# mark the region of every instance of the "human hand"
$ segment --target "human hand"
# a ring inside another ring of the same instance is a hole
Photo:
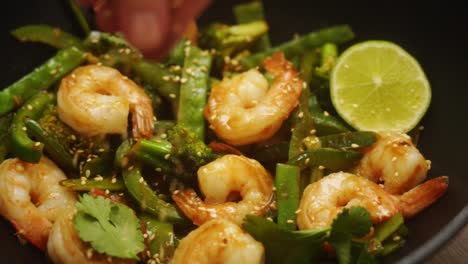
[[[111,32],[121,32],[129,42],[141,51],[147,57],[155,59],[159,59],[165,56],[176,41],[181,38],[184,33],[194,20],[209,4],[212,0],[81,0],[80,2],[86,5],[92,5],[96,15],[96,23],[100,30]]]

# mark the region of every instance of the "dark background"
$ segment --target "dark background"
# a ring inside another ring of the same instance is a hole
[[[429,173],[429,177],[444,175],[449,176],[450,184],[448,193],[435,205],[407,222],[411,232],[406,246],[397,253],[387,258],[384,262],[393,263],[400,259],[404,263],[420,260],[428,254],[432,253],[455,233],[465,223],[468,216],[467,210],[453,222],[449,222],[466,206],[468,201],[467,144],[468,87],[467,16],[465,9],[454,1],[341,1],[335,0],[321,1],[297,0],[281,1],[265,0],[267,18],[273,43],[279,43],[289,39],[296,33],[302,34],[326,26],[345,23],[351,25],[357,36],[353,42],[372,39],[381,39],[395,42],[403,47],[420,62],[432,86],[433,98],[430,108],[422,122],[425,128],[421,136],[420,147],[422,153],[432,161],[432,168]],[[0,64],[0,87],[5,87],[30,71],[55,53],[54,49],[37,44],[19,43],[9,36],[9,31],[17,27],[28,24],[47,24],[57,26],[70,32],[81,33],[64,1],[60,0],[34,0],[28,1],[17,0],[4,2],[0,19],[0,52],[2,60]],[[0,263],[46,263],[44,255],[31,247],[21,245],[13,235],[14,231],[8,223],[1,218],[0,223]],[[217,0],[200,19],[200,25],[214,20],[229,22],[234,22],[230,6],[237,1]]]

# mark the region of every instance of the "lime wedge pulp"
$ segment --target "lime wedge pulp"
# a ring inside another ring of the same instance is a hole
[[[412,56],[399,46],[387,41],[365,41],[351,46],[340,55],[330,77],[330,90],[332,102],[339,115],[348,123],[357,130],[379,131],[394,131],[407,132],[417,125],[428,109],[431,99],[431,90],[430,85],[420,65]]]

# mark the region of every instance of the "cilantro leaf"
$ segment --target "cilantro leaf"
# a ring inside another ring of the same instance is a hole
[[[73,220],[74,227],[82,240],[90,243],[97,252],[120,258],[139,259],[137,254],[144,250],[143,236],[138,219],[132,209],[122,204],[111,204],[111,201],[101,196],[95,198],[85,193],[76,204],[78,211]]]
[[[329,228],[325,228],[313,230],[299,231],[293,231],[283,228],[276,224],[264,218],[258,216],[248,215],[244,218],[243,228],[246,230],[258,241],[262,242],[265,247],[266,259],[266,263],[281,264],[289,263],[302,264],[310,263],[313,258],[318,254],[323,243],[328,234]]]
[[[356,263],[356,260],[353,261],[352,250],[352,239],[362,237],[369,233],[372,224],[372,220],[371,216],[365,208],[357,206],[349,208],[345,208],[334,220],[331,227],[331,231],[329,241],[334,247],[340,264]],[[365,263],[369,263],[370,257],[363,251],[367,251],[367,246],[361,246],[359,252],[357,252],[358,260],[360,259],[362,254],[362,260],[365,260]]]

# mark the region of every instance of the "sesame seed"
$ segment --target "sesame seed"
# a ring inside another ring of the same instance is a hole
[[[393,162],[397,160],[397,157],[394,156],[394,158],[393,156],[391,161]]]
[[[106,150],[104,148],[100,148],[99,147],[98,152],[104,152]]]
[[[164,76],[161,78],[165,81],[169,81],[170,79],[170,77],[168,76]]]
[[[397,170],[394,174],[394,176],[399,176],[399,172]]]
[[[322,165],[319,165],[318,168],[319,170],[323,170],[326,168]]]
[[[86,170],[85,172],[85,176],[88,177],[89,177],[91,173],[90,170]]]
[[[176,190],[172,193],[175,195],[177,195],[180,191],[181,190]]]
[[[105,191],[105,195],[106,193],[108,195],[110,192],[107,188]]]
[[[166,154],[164,157],[164,159],[168,160],[170,158],[170,154]]]
[[[116,178],[112,178],[111,181],[111,183],[116,183],[117,181],[117,179]]]
[[[299,214],[302,210],[303,209],[297,209],[295,212],[295,214]]]
[[[316,129],[311,129],[310,132],[310,134],[314,135],[316,133]]]
[[[170,93],[169,96],[171,98],[176,98],[176,95],[174,93]]]
[[[298,113],[298,117],[301,118],[303,118],[304,114],[302,111]]]
[[[22,127],[23,132],[24,131],[27,131],[27,128],[26,127]]]
[[[144,181],[143,177],[140,177],[139,179],[139,183],[143,183]]]
[[[327,116],[331,115],[326,111],[325,111],[322,113],[326,116]]]
[[[305,163],[305,164],[309,164],[310,160],[310,158],[306,158]]]
[[[39,147],[41,144],[41,142],[35,142],[34,145],[34,147]]]
[[[28,110],[32,110],[34,108],[29,104],[28,103],[27,108]]]
[[[359,145],[355,143],[352,143],[351,146],[353,148],[359,148]]]
[[[99,175],[93,179],[96,181],[103,181],[103,177]]]
[[[290,219],[289,218],[286,222],[290,224],[293,224],[294,222],[294,220]]]

